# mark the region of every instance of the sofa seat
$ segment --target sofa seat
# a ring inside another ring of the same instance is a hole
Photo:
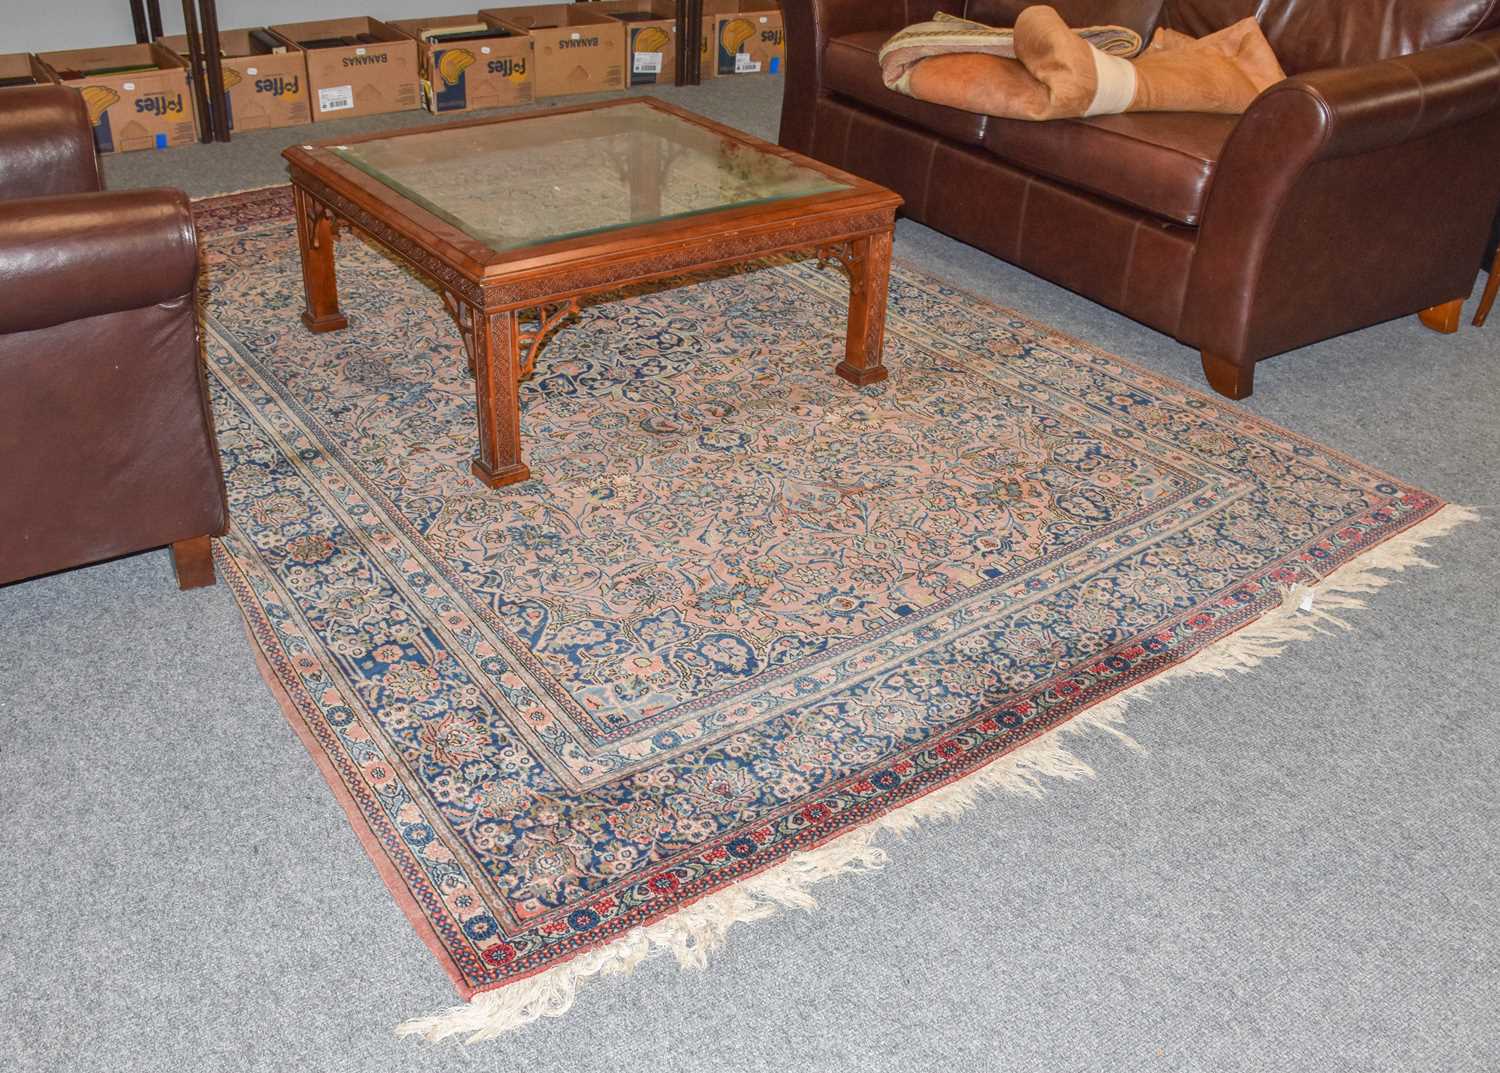
[[[920,101],[887,89],[882,80],[877,53],[893,31],[856,33],[831,39],[824,54],[824,80],[828,89],[859,103],[953,140],[976,147],[982,144],[986,130],[993,121],[990,117]]]
[[[1131,206],[1164,219],[1189,226],[1199,225],[1222,150],[1239,116],[1196,113],[1141,113],[1043,122],[991,119],[981,142],[989,152],[1017,167]]]
[[[1038,123],[994,118],[917,100],[887,89],[882,82],[877,56],[889,33],[875,30],[830,39],[824,57],[824,83],[834,93],[949,139],[984,149],[1019,168],[1108,198],[1173,222],[1195,227],[1199,223],[1221,151],[1239,117],[1190,113],[1146,113]]]

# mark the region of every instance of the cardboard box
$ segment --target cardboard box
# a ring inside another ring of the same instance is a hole
[[[82,92],[93,127],[95,146],[100,153],[158,148],[194,143],[198,139],[192,100],[188,89],[186,64],[169,50],[153,43],[40,53],[38,57],[52,78]]]
[[[713,32],[704,36],[713,43],[715,76],[743,74],[780,74],[785,63],[785,39],[782,15],[772,0],[732,0],[727,4],[716,4],[713,19]],[[727,5],[731,10],[722,10]]]
[[[268,29],[304,53],[312,119],[320,121],[414,109],[420,106],[416,41],[382,21],[364,16],[273,25]],[[307,47],[303,43],[347,39],[347,44]]]
[[[624,89],[624,24],[592,11],[593,4],[551,4],[513,8],[486,9],[480,13],[507,26],[529,33],[534,45],[534,89],[537,98]]]
[[[12,85],[48,84],[52,79],[41,62],[33,55],[25,53],[0,54],[0,89],[7,88]]]
[[[225,90],[226,111],[231,131],[245,131],[303,124],[310,121],[308,81],[304,53],[290,46],[280,53],[266,51],[252,40],[249,29],[220,31],[221,65]],[[188,42],[185,35],[172,35],[158,38],[158,43],[171,50],[191,69]],[[189,70],[189,81],[199,73]]]
[[[601,0],[590,7],[625,24],[625,72],[628,85],[674,84],[676,77],[675,53],[677,43],[675,5],[674,0]]]
[[[529,35],[477,14],[438,16],[394,21],[389,24],[417,41],[419,73],[424,104],[433,114],[530,103],[534,98],[533,67],[533,43]],[[494,34],[446,43],[430,43],[422,40],[423,31],[480,26],[491,26]]]

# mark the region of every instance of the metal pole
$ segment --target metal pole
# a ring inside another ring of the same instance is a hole
[[[213,110],[215,106],[210,101],[206,83],[207,79],[203,49],[194,0],[183,0],[183,15],[188,45],[191,79],[198,122],[200,142],[208,143],[214,140],[214,125]]]
[[[678,0],[678,47],[679,63],[677,71],[676,85],[696,85],[701,83],[702,13],[702,0]]]
[[[208,75],[208,90],[214,103],[212,113],[214,117],[214,136],[217,141],[226,142],[231,140],[227,112],[224,106],[224,88],[218,20],[215,0],[200,0],[203,45]]]
[[[143,0],[130,0],[131,14],[136,43],[145,43],[149,40],[147,18]]]

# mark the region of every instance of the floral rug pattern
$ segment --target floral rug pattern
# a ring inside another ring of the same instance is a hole
[[[475,406],[461,341],[435,294],[379,248],[340,237],[336,266],[349,329],[315,337],[300,325],[301,277],[289,196],[283,188],[199,204],[205,248],[207,356],[234,523],[218,554],[271,676],[386,878],[465,996],[542,970],[956,779],[1279,606],[1286,587],[1317,578],[1438,510],[1442,502],[1216,400],[1125,364],[899,265],[892,275],[885,383],[858,390],[836,377],[848,284],[835,270],[785,261],[596,301],[549,341],[522,392],[522,428],[534,480],[492,492],[470,478]]]

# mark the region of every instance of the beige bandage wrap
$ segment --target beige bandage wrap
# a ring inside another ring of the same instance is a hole
[[[1137,87],[1137,74],[1135,66],[1129,61],[1096,49],[1091,49],[1097,78],[1097,88],[1092,102],[1084,114],[1088,116],[1120,114],[1126,111],[1134,100]]]

